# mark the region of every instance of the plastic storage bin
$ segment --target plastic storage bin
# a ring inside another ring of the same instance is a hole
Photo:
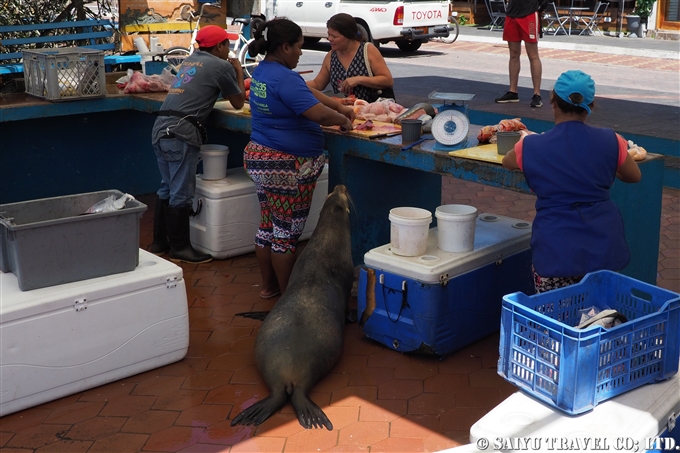
[[[516,452],[598,452],[653,452],[655,440],[665,438],[657,444],[669,447],[670,438],[677,438],[680,432],[680,426],[675,419],[680,411],[680,375],[676,375],[662,382],[643,386],[612,398],[600,404],[591,411],[577,416],[569,415],[534,398],[521,391],[513,394],[487,413],[470,428],[470,441],[474,445],[489,445],[487,452],[495,447],[505,453]],[[679,451],[673,445],[665,451]]]
[[[540,400],[569,414],[578,414],[593,409],[598,403],[643,385],[671,377],[678,372],[679,352],[678,336],[680,309],[680,295],[611,271],[598,271],[587,275],[577,284],[531,296],[520,293],[509,294],[504,297],[501,321],[500,356],[498,364],[498,374]],[[580,322],[579,310],[591,307],[615,309],[627,317],[629,321],[608,330],[598,326],[581,330],[574,327]]]
[[[430,228],[425,255],[415,257],[400,256],[393,253],[389,244],[371,250],[364,255],[364,266],[360,272],[358,295],[358,314],[366,336],[400,352],[419,352],[428,354],[443,355],[461,348],[499,330],[502,296],[517,290],[529,292],[533,290],[530,247],[531,223],[494,214],[482,214],[476,220],[473,251],[465,252],[445,252],[437,247],[437,228]]]
[[[127,201],[124,209],[111,212],[82,215],[89,207],[111,195],[119,198],[124,194],[116,190],[103,191],[49,198],[0,205],[0,271],[13,273],[17,276],[19,288],[24,291],[134,270],[138,263],[140,219],[147,206],[137,200]]]
[[[0,275],[0,358],[0,377],[2,384],[0,395],[0,417],[30,407],[181,360],[187,353],[189,342],[189,325],[187,295],[181,267],[138,248],[139,266],[128,272],[24,292],[19,289],[16,276],[10,273]]]
[[[96,49],[74,47],[64,48],[36,49],[23,51],[23,61],[26,93],[52,101],[61,101],[94,98],[106,96],[106,87],[104,57],[104,52]]]
[[[190,233],[192,246],[197,250],[211,254],[216,260],[253,252],[255,248],[255,237],[260,219],[260,210],[254,184],[243,167],[228,169],[226,178],[219,180],[204,180],[198,175],[196,181],[196,194],[194,198],[194,210],[199,213],[190,219]],[[328,193],[328,167],[326,166],[318,179],[309,215],[300,240],[308,239],[316,226],[322,208]]]

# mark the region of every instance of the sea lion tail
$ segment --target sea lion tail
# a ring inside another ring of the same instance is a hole
[[[273,394],[256,403],[244,410],[236,417],[231,421],[231,426],[239,425],[259,425],[262,423],[283,406],[287,400],[287,394],[282,392],[277,395]]]
[[[302,389],[296,386],[291,396],[291,402],[297,413],[299,423],[306,429],[327,427],[325,428],[329,431],[333,429],[333,425],[325,414],[318,405],[311,401]]]

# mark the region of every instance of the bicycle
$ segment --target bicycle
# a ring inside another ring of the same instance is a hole
[[[255,68],[264,58],[264,56],[259,54],[253,57],[249,53],[248,47],[251,42],[254,41],[254,38],[246,39],[242,32],[243,25],[251,24],[251,37],[253,33],[253,26],[262,19],[256,18],[238,18],[233,20],[242,24],[239,35],[240,47],[238,58],[244,71],[245,78],[250,78]]]
[[[448,26],[449,34],[447,37],[440,37],[432,38],[432,41],[441,42],[449,44],[455,42],[459,34],[459,29],[460,25],[456,17],[458,12],[453,12],[449,17],[449,22]]]
[[[251,18],[233,18],[230,25],[226,28],[227,34],[230,40],[230,57],[234,58],[238,58],[244,70],[244,76],[247,78],[252,76],[252,72],[257,65],[263,58],[264,56],[250,57],[247,50],[248,45],[252,40],[247,39],[243,34],[243,27],[251,22]],[[180,66],[184,59],[193,53],[196,48],[196,37],[199,29],[200,21],[206,6],[221,7],[220,3],[203,3],[197,17],[189,5],[185,5],[180,12],[180,16],[185,20],[192,20],[196,19],[196,24],[193,30],[189,48],[181,46],[175,46],[168,49],[164,54],[165,60],[172,69],[173,73],[177,73]]]
[[[202,3],[199,14],[195,15],[190,5],[184,5],[180,12],[180,17],[184,20],[191,22],[192,20],[196,19],[190,42],[189,47],[175,46],[167,48],[163,55],[165,61],[171,68],[175,75],[178,71],[179,67],[186,57],[190,56],[195,49],[196,37],[198,33],[201,18],[203,17],[205,7],[209,6],[217,8],[221,8],[221,3]]]

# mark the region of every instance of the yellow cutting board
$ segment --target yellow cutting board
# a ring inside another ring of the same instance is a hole
[[[497,152],[497,144],[486,144],[478,146],[449,152],[449,155],[476,160],[500,164],[502,164],[503,155],[499,155]]]

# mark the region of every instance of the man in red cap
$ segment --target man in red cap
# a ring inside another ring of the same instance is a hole
[[[226,31],[221,27],[210,25],[200,29],[196,37],[199,48],[183,61],[176,78],[159,112],[152,131],[152,141],[162,179],[154,215],[154,240],[149,250],[159,256],[169,250],[170,260],[192,263],[210,262],[212,256],[198,252],[190,245],[189,222],[195,190],[195,180],[200,148],[208,140],[204,123],[220,94],[238,110],[245,104],[245,92],[243,70],[237,58],[229,58],[229,40]]]

